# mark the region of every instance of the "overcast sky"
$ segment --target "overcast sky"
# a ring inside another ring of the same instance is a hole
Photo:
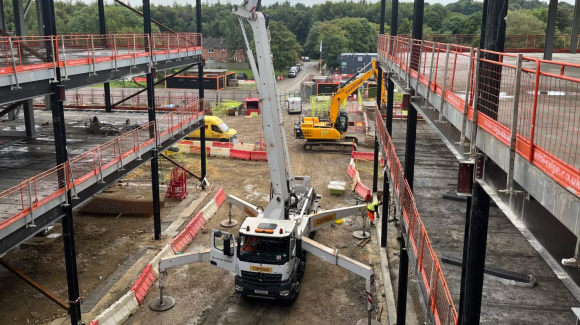
[[[289,0],[293,4],[297,3],[312,4],[323,3],[328,0]],[[432,3],[430,4],[437,3],[446,4],[450,3],[457,2],[457,0],[426,0],[425,2]],[[164,4],[166,5],[174,2],[171,0],[151,0],[151,3],[158,4]],[[278,2],[282,2],[285,0],[263,0],[262,3],[266,5],[272,4]],[[176,2],[181,4],[190,3],[194,4],[196,2],[193,0],[175,0]],[[137,0],[130,0],[129,2],[133,5],[139,4],[143,1]],[[218,0],[202,0],[203,3],[214,3],[218,1]],[[241,0],[230,0],[231,3],[236,4],[241,3]],[[573,4],[575,0],[564,0],[564,2],[572,3]],[[399,0],[402,2],[413,2],[413,0]],[[337,2],[344,1],[342,0],[331,0],[329,1]],[[219,1],[223,3],[229,1],[225,0],[221,0]],[[370,2],[378,2],[374,0],[370,0]]]

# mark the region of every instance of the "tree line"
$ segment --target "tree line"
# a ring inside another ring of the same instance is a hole
[[[371,2],[366,0],[345,1],[312,5],[300,3],[293,5],[288,1],[262,6],[260,10],[270,16],[271,45],[276,69],[281,69],[290,65],[303,55],[318,59],[321,41],[323,49],[322,56],[330,67],[337,67],[337,55],[346,52],[376,52],[380,18],[380,1]],[[461,0],[447,5],[425,3],[423,34],[479,34],[482,14],[482,3],[469,0]],[[202,4],[202,23],[204,37],[223,37],[231,50],[245,46],[237,16],[232,14],[232,8],[237,1]],[[56,25],[58,33],[99,33],[99,28],[97,4],[70,0],[55,2]],[[507,22],[507,34],[544,34],[547,21],[548,4],[537,0],[510,0]],[[174,30],[184,32],[196,32],[195,6],[175,3],[170,5],[151,5],[151,16]],[[106,26],[108,32],[143,32],[143,21],[141,17],[112,2],[105,5]],[[410,34],[412,30],[413,2],[399,2],[398,22],[398,34]],[[571,33],[573,6],[559,1],[556,26],[558,33]],[[31,7],[26,19],[27,34],[37,35],[35,5]],[[5,1],[6,29],[14,29],[12,1]],[[391,1],[387,1],[386,12],[386,33],[391,29]],[[160,30],[154,26],[155,32]]]

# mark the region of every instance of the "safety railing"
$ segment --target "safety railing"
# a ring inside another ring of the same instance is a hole
[[[390,174],[393,193],[393,199],[397,201],[402,212],[407,233],[407,242],[415,257],[414,266],[425,288],[427,306],[435,318],[437,324],[457,324],[457,312],[437,256],[432,246],[427,232],[416,207],[416,202],[407,181],[404,177],[403,169],[399,159],[396,154],[394,145],[390,136],[387,131],[379,111],[377,110],[375,114],[376,127],[386,156],[387,170]]]
[[[578,102],[580,94],[580,65],[571,63],[548,61],[520,55],[495,52],[457,45],[420,41],[385,35],[381,35],[379,41],[379,56],[388,64],[397,69],[408,84],[412,77],[428,88],[430,93],[442,96],[442,102],[450,105],[467,118],[508,146],[513,132],[515,136],[515,149],[518,154],[535,165],[564,187],[576,194],[580,192],[580,106]],[[473,98],[477,98],[477,109],[474,110]],[[486,86],[475,88],[476,81]],[[419,62],[419,69],[411,69],[410,66],[417,67]],[[479,80],[475,79],[479,69]]]
[[[92,109],[105,107],[105,98],[102,90],[92,91],[94,88],[88,89],[72,90],[66,92],[66,99],[63,103],[64,108]],[[197,101],[198,97],[197,93],[189,92],[180,92],[176,91],[160,94],[156,94],[155,99],[155,104],[157,111],[164,111],[173,110],[184,107]],[[114,109],[121,110],[146,110],[148,102],[147,93],[143,92],[117,105]],[[111,103],[116,103],[135,93],[138,89],[134,91],[118,93],[111,93]],[[45,104],[44,97],[34,98],[34,107],[44,107]]]
[[[542,34],[514,34],[505,36],[504,49],[505,52],[516,53],[542,53],[544,50],[546,35]],[[469,47],[471,46],[478,47],[480,39],[480,34],[428,34],[423,36],[423,39],[434,42],[456,44]],[[569,53],[571,46],[571,39],[570,35],[554,35],[554,52],[559,53]],[[406,34],[400,34],[401,37],[409,37],[412,35]]]
[[[159,145],[166,139],[175,135],[203,114],[200,110],[200,102],[198,101],[181,109],[173,111],[160,117],[153,122],[148,123],[123,134],[116,138],[72,158],[65,162],[0,193],[0,230],[27,216],[26,224],[33,224],[36,211],[48,203],[62,196],[69,189],[74,197],[78,194],[77,187],[97,176],[97,181],[102,181],[106,170],[110,168],[123,169],[123,164],[127,162],[127,157],[136,154],[137,159],[145,151],[146,147]]]
[[[151,38],[144,34],[115,34],[97,35],[78,34],[51,36],[34,36],[0,37],[0,75],[15,74],[25,71],[48,69],[64,68],[67,74],[67,68],[72,66],[92,64],[94,70],[94,64],[104,62],[113,61],[116,69],[119,60],[133,59],[135,64],[139,57],[150,57],[155,63],[158,55],[167,55],[170,60],[184,58],[203,48],[201,33],[182,33],[176,34],[154,33]]]

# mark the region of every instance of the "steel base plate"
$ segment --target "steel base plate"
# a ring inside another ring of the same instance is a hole
[[[363,231],[365,232],[361,231],[354,231],[353,234],[354,237],[360,239],[365,239],[370,237],[371,235],[370,231],[368,230]]]
[[[160,312],[169,310],[170,309],[175,306],[175,300],[173,297],[169,296],[164,296],[163,299],[163,305],[159,305],[160,298],[158,297],[153,299],[150,303],[150,307],[152,310]]]
[[[225,219],[220,222],[220,224],[222,227],[229,228],[235,227],[238,223],[238,221],[234,220]]]
[[[355,324],[358,325],[365,325],[369,324],[374,325],[381,325],[381,322],[380,322],[376,320],[371,320],[370,324],[367,317],[362,319],[361,319]]]

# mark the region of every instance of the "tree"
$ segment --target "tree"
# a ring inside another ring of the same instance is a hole
[[[270,21],[269,26],[271,41],[270,40],[271,52],[273,56],[274,66],[275,70],[279,71],[290,66],[299,59],[299,57],[303,50],[299,43],[296,41],[296,36],[289,31],[283,23],[276,21]]]
[[[409,19],[405,18],[400,22],[398,29],[398,33],[401,34],[411,34],[412,32],[412,23]]]
[[[463,32],[467,22],[467,17],[464,15],[459,13],[453,12],[443,21],[442,26],[442,27],[445,32],[449,32],[452,34],[460,34]]]
[[[424,23],[427,27],[436,32],[440,31],[442,27],[442,20],[437,12],[427,9],[424,14]]]
[[[331,21],[330,23],[335,25],[345,32],[345,36],[347,40],[347,52],[360,52],[367,53],[376,51],[378,36],[376,24],[370,23],[367,19],[361,18],[342,18]]]
[[[336,68],[338,65],[337,57],[342,53],[347,52],[348,40],[346,36],[346,32],[339,27],[334,24],[330,23],[324,23],[319,26],[319,30],[320,34],[319,37],[322,42],[323,51],[322,55],[326,63],[329,67]]]
[[[506,35],[526,34],[527,35],[540,34],[544,34],[545,25],[542,21],[533,15],[531,11],[527,10],[521,10],[517,11],[508,12],[507,20],[506,25]]]

